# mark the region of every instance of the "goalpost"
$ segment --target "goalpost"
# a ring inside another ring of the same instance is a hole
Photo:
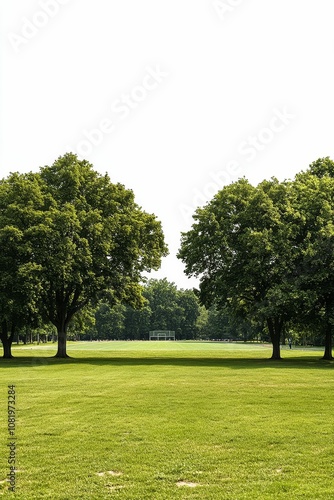
[[[175,331],[163,330],[155,330],[149,332],[149,340],[159,340],[157,341],[163,340],[167,341],[168,340],[174,340],[175,342]]]

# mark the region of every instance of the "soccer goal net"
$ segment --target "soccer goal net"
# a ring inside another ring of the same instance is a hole
[[[175,331],[163,330],[155,330],[149,332],[149,340],[159,340],[157,341],[164,340],[174,340],[175,342]]]

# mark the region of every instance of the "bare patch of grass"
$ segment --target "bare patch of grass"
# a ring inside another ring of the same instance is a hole
[[[197,483],[192,482],[188,481],[179,481],[175,484],[179,487],[183,487],[184,486],[192,488],[199,486],[199,484]]]

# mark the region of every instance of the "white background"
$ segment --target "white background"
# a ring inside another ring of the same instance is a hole
[[[274,175],[281,180],[292,176],[320,157],[334,157],[333,124],[334,109],[333,26],[334,5],[332,0],[225,0],[52,0],[9,0],[1,2],[2,45],[1,64],[1,177],[12,171],[27,172],[49,164],[69,150],[82,155],[101,173],[108,172],[113,182],[120,182],[134,191],[137,203],[145,210],[156,215],[162,222],[170,254],[163,262],[161,270],[150,275],[156,278],[166,277],[182,288],[196,287],[196,280],[185,278],[182,263],[175,257],[180,244],[180,234],[191,227],[191,214],[225,184],[245,175],[253,184]],[[97,128],[113,122],[113,132],[96,132]],[[153,71],[163,74],[155,80],[148,76]],[[121,108],[119,103],[128,96],[131,100]]]

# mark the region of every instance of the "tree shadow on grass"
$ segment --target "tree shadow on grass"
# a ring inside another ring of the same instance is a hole
[[[334,368],[334,360],[330,361],[324,360],[319,357],[298,356],[291,358],[283,358],[280,360],[272,360],[268,358],[240,358],[226,357],[222,358],[202,357],[175,357],[171,356],[161,357],[113,357],[71,357],[64,359],[52,357],[22,357],[24,356],[10,359],[0,359],[0,368],[37,367],[42,367],[84,365],[120,367],[151,366],[167,366],[196,368],[201,367],[215,368],[219,367],[238,370],[239,369],[261,369],[266,368],[303,369],[307,368],[320,369],[330,369]]]

